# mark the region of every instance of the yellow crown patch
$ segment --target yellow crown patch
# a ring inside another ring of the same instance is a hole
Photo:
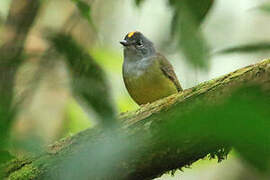
[[[137,32],[135,30],[134,32],[130,32],[128,35],[129,39],[130,38]]]

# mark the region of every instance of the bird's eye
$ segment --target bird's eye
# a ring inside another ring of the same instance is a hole
[[[136,45],[139,47],[142,47],[143,46],[142,41],[138,41]]]

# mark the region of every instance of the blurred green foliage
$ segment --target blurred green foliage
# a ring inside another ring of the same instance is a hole
[[[56,162],[47,162],[52,164],[54,166],[58,166],[62,167],[59,173],[58,169],[53,169],[50,171],[45,173],[45,179],[63,179],[67,180],[82,179],[94,179],[97,177],[101,179],[107,179],[108,175],[112,179],[117,179],[117,178],[121,172],[116,171],[119,162],[127,160],[131,157],[134,150],[135,149],[132,145],[136,144],[136,140],[127,138],[124,133],[112,131],[104,131],[105,135],[101,138],[94,139],[95,143],[93,145],[93,139],[89,138],[84,140],[84,146],[73,146],[73,151],[72,156],[68,156]],[[91,170],[91,176],[89,176],[89,170]]]
[[[242,45],[236,46],[229,48],[223,49],[219,51],[215,52],[218,54],[222,54],[239,53],[253,53],[263,51],[270,51],[270,42],[257,42],[259,43],[254,43]]]
[[[143,0],[135,0],[136,5],[139,6],[145,1]]]
[[[21,48],[16,49],[16,51],[15,51],[11,48],[7,42],[6,44],[2,45],[0,49],[0,100],[1,98],[0,105],[0,156],[0,164],[2,163],[12,156],[8,156],[4,157],[2,156],[9,154],[4,150],[8,149],[9,143],[9,141],[10,129],[13,123],[17,110],[17,104],[13,103],[13,99],[14,97],[13,93],[13,89],[16,71],[21,63],[23,59],[21,56],[22,50]],[[4,161],[2,162],[1,161],[2,159]]]
[[[4,101],[4,98],[3,98],[0,104],[0,164],[5,162],[11,158],[11,157],[7,151],[5,150],[8,148],[9,142],[9,131],[13,121],[13,119],[15,112],[13,114],[10,110],[10,106]]]
[[[13,158],[15,158],[7,151],[1,150],[0,153],[0,166],[3,162],[4,163],[8,161]]]
[[[70,0],[73,1],[75,3],[82,17],[86,19],[88,22],[92,23],[91,12],[91,6],[85,2],[81,0]]]
[[[224,127],[220,127],[218,136],[219,136],[232,144],[234,148],[238,151],[243,158],[249,162],[255,167],[260,170],[264,170],[265,171],[269,170],[270,160],[270,136],[269,132],[270,126],[270,113],[269,109],[270,105],[270,96],[269,92],[265,91],[260,87],[254,87],[244,88],[239,90],[229,99],[227,104],[224,109],[219,109],[218,113],[224,113],[228,116],[222,119],[227,121],[230,123],[226,123]]]
[[[270,3],[269,2],[265,2],[267,3],[264,3],[258,7],[262,12],[265,12],[269,14],[270,12]]]
[[[210,57],[209,52],[209,48],[205,39],[200,29],[200,25],[211,8],[214,1],[212,0],[204,0],[199,2],[196,0],[184,0],[180,1],[174,0],[170,0],[170,5],[174,8],[174,13],[172,23],[172,34],[174,39],[177,39],[178,45],[181,49],[183,53],[190,63],[196,66],[203,68],[208,68],[208,62]]]
[[[41,2],[33,0],[29,0],[26,5],[24,1],[11,1],[11,8],[7,17],[4,24],[9,26],[9,31],[15,32],[14,35],[7,37],[2,43],[0,49],[0,100],[0,147],[1,156],[6,153],[6,157],[1,157],[0,159],[5,161],[11,157],[4,151],[7,149],[10,142],[9,139],[11,125],[12,125],[18,109],[18,105],[14,101],[14,90],[15,78],[17,70],[21,64],[24,59],[22,56],[24,48],[25,41],[28,33],[32,26],[36,16],[38,13]],[[19,15],[24,14],[24,17]],[[23,5],[23,8],[19,7]]]
[[[86,19],[91,26],[92,26],[93,30],[97,31],[96,27],[93,22],[93,20],[91,14],[91,5],[82,0],[70,0],[73,1],[76,5],[76,6],[78,9],[82,18]]]
[[[97,65],[90,55],[85,51],[83,47],[78,44],[70,35],[60,34],[56,34],[51,36],[51,41],[55,49],[60,53],[64,55],[69,68],[72,74],[72,85],[73,91],[75,96],[79,96],[87,105],[95,110],[98,114],[104,126],[111,125],[115,122],[115,113],[114,109],[113,104],[110,97],[110,89],[107,83],[104,73],[101,68]]]
[[[270,126],[270,113],[269,109],[270,105],[270,97],[269,92],[263,91],[261,87],[253,86],[251,87],[244,87],[233,93],[231,97],[225,100],[225,102],[220,105],[205,104],[204,101],[197,100],[196,106],[191,107],[191,111],[185,112],[174,113],[169,117],[167,116],[162,118],[168,118],[173,119],[162,126],[160,132],[168,143],[173,143],[177,145],[182,144],[188,138],[192,137],[195,139],[207,138],[211,137],[208,145],[201,144],[201,149],[214,143],[212,142],[219,142],[223,144],[219,151],[215,151],[210,154],[213,157],[217,156],[219,160],[225,159],[231,145],[246,161],[258,169],[266,171],[269,170],[270,156],[270,136],[269,132]],[[169,111],[176,112],[173,109]],[[185,105],[188,106],[189,102]]]
[[[170,5],[175,8],[176,12],[174,13],[180,13],[177,11],[181,11],[182,7],[183,8],[189,11],[192,15],[193,20],[196,25],[198,26],[202,23],[209,11],[212,7],[214,3],[214,0],[203,0],[199,1],[193,0],[180,0],[182,1],[174,0],[169,0]],[[177,16],[176,18],[178,18]]]

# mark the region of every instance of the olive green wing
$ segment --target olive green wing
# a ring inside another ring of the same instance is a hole
[[[160,67],[164,75],[168,78],[174,83],[176,87],[178,92],[183,91],[183,90],[174,71],[173,67],[170,62],[165,58],[167,57],[165,57],[159,53],[157,53],[157,58],[160,65]]]

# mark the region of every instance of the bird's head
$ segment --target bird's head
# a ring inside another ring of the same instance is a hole
[[[124,53],[125,59],[127,58],[131,60],[139,60],[145,58],[146,58],[155,54],[155,49],[153,43],[148,39],[141,33],[137,31],[133,32],[131,32],[126,35],[124,39],[125,40],[120,41],[124,48]]]

